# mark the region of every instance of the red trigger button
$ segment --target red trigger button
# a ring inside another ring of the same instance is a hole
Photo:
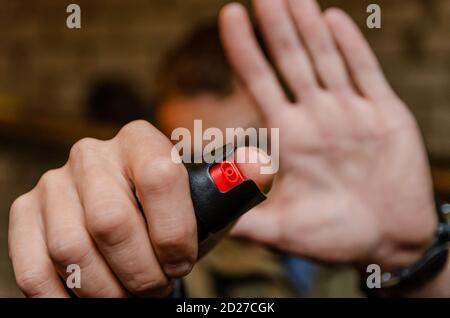
[[[245,180],[241,173],[235,164],[231,161],[225,161],[220,163],[219,163],[210,168],[210,174],[214,182],[219,190],[224,193],[228,191],[241,183]]]

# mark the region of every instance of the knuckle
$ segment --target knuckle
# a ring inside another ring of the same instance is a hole
[[[150,123],[144,120],[137,120],[131,122],[127,124],[119,131],[118,136],[124,136],[133,135],[138,132],[143,131],[150,129],[154,128],[153,127]]]
[[[59,169],[55,169],[47,171],[43,174],[38,183],[38,188],[42,189],[45,193],[52,190],[53,189],[58,189],[61,181],[61,170]]]
[[[29,209],[31,204],[31,193],[27,193],[20,196],[12,203],[10,210],[10,220],[11,220],[15,219],[17,215]]]
[[[35,297],[41,295],[43,295],[47,284],[47,280],[48,274],[43,271],[35,270],[27,270],[16,274],[16,283],[20,290],[27,296],[31,297]]]
[[[140,174],[137,178],[136,182],[138,187],[140,191],[151,192],[157,192],[161,190],[166,190],[176,184],[180,178],[187,178],[187,172],[182,165],[174,163],[170,158],[156,158],[147,166],[139,170],[145,172]]]
[[[84,138],[75,143],[72,147],[70,151],[69,157],[69,161],[73,161],[82,160],[86,156],[97,151],[99,146],[102,143],[98,140],[93,138]]]
[[[164,236],[160,237],[155,243],[161,251],[176,251],[178,255],[182,255],[189,256],[194,253],[195,249],[192,244],[195,236],[192,230],[185,226],[180,227],[172,229],[169,231],[165,231]]]
[[[88,220],[88,225],[90,233],[96,238],[108,244],[113,245],[123,242],[129,235],[131,227],[132,229],[131,219],[131,213],[128,213],[128,208],[123,205],[125,204],[115,201],[117,202],[112,202],[97,204],[94,209]]]
[[[83,263],[90,250],[90,246],[89,242],[80,235],[77,231],[71,230],[64,230],[55,235],[49,239],[48,244],[48,249],[50,256],[56,263],[61,264],[79,264],[79,265]]]
[[[20,221],[27,217],[27,215],[30,211],[34,211],[33,207],[35,203],[31,197],[30,191],[29,193],[22,195],[15,200],[10,207],[9,216],[8,242],[7,246],[8,250],[8,255],[11,260],[13,251],[12,250],[11,241],[13,238],[13,232],[18,228],[20,228]]]

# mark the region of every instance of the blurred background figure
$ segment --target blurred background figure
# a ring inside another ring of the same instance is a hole
[[[0,297],[19,296],[7,254],[7,233],[8,211],[13,199],[32,188],[44,171],[63,164],[71,144],[80,138],[88,136],[104,139],[112,137],[123,123],[138,118],[150,120],[168,134],[173,127],[189,126],[194,118],[204,119],[204,127],[215,126],[223,128],[228,126],[259,127],[263,124],[252,103],[235,82],[218,45],[216,30],[202,27],[196,36],[185,37],[195,26],[215,19],[218,11],[229,0],[137,0],[133,1],[81,0],[75,2],[81,6],[82,29],[69,30],[66,26],[66,8],[70,1],[51,1],[0,0]],[[432,163],[436,190],[443,197],[450,198],[450,1],[418,0],[376,1],[382,8],[382,29],[369,30],[365,25],[368,0],[319,0],[323,8],[333,5],[341,7],[356,19],[378,56],[390,82],[415,115],[423,132]],[[226,240],[216,251],[203,261],[187,280],[188,291],[193,295],[283,295],[342,296],[357,295],[357,280],[347,269],[330,270],[321,266],[310,272],[302,267],[307,263],[269,252],[262,248]],[[264,261],[250,262],[253,257]],[[246,253],[247,257],[233,258]]]

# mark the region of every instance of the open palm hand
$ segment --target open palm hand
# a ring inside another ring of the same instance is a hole
[[[416,122],[406,107],[390,88],[370,48],[355,24],[346,14],[337,9],[329,9],[323,14],[314,0],[255,0],[254,6],[267,44],[277,67],[296,98],[295,103],[289,102],[257,43],[244,7],[234,4],[226,7],[220,16],[223,42],[230,60],[246,89],[264,113],[268,126],[280,128],[280,173],[267,203],[244,216],[234,229],[233,234],[261,242],[283,250],[326,262],[365,264],[369,262],[377,262],[387,268],[395,268],[413,262],[429,244],[437,221],[433,213],[434,202],[427,158]]]

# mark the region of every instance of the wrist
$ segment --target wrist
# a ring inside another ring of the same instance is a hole
[[[369,279],[366,286],[362,284],[362,288],[367,292],[369,296],[376,296],[380,297],[391,296],[428,297],[449,295],[450,291],[450,266],[448,262],[448,244],[450,240],[450,228],[446,216],[445,205],[437,204],[437,218],[439,221],[431,242],[421,256],[414,262],[394,270],[386,271],[386,268],[379,268],[380,285],[369,284]],[[391,259],[388,266],[396,267]],[[396,254],[396,260],[403,259]],[[403,250],[403,254],[407,255]],[[407,257],[402,258],[407,260]],[[397,261],[396,265],[399,265]]]
[[[415,217],[416,214],[412,213],[407,224],[398,224],[394,230],[384,232],[381,236],[380,242],[376,251],[373,255],[372,262],[378,264],[381,268],[383,272],[395,272],[410,266],[422,258],[433,242],[439,222],[436,212],[436,205],[432,202],[416,212],[418,215],[422,215],[418,222]]]
[[[446,298],[450,297],[450,257],[449,257],[443,270],[435,277],[431,279],[421,288],[417,290],[409,292],[405,292],[404,297],[433,297]]]

